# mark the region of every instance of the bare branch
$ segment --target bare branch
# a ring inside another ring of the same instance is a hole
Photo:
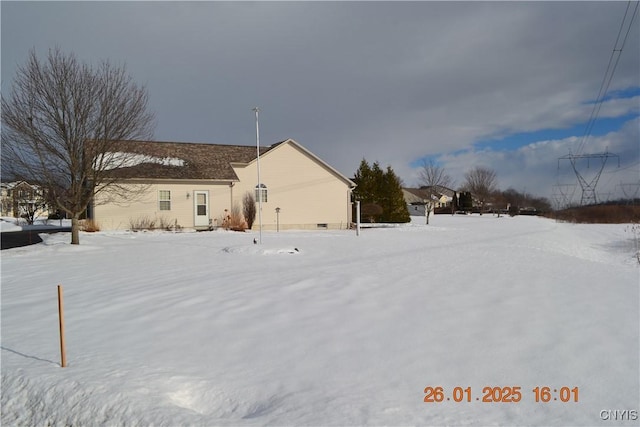
[[[431,159],[429,162],[423,160],[422,168],[419,174],[419,181],[422,186],[431,187],[448,187],[452,185],[453,181],[444,168],[435,164]]]
[[[438,200],[434,197],[436,194],[441,192],[441,187],[448,187],[452,185],[453,181],[443,167],[437,165],[431,160],[428,162],[424,160],[419,175],[420,184],[427,190],[427,199],[425,199],[425,211],[426,223],[429,224],[429,214],[434,210]]]
[[[465,174],[465,188],[469,191],[480,201],[481,207],[481,214],[485,204],[497,190],[497,177],[494,170],[484,167],[476,167]]]

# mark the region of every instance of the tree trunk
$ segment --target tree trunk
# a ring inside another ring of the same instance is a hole
[[[79,241],[79,230],[80,226],[79,219],[79,214],[74,214],[72,218],[72,227],[71,234],[72,232],[71,244],[76,244],[77,246],[80,242]]]

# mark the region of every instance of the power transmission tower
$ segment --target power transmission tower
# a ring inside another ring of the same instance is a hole
[[[594,154],[586,154],[578,155],[570,154],[558,158],[558,169],[559,167],[560,160],[569,160],[582,189],[582,193],[580,205],[597,204],[596,188],[601,175],[607,161],[611,157],[618,157],[618,168],[619,166],[619,156],[613,153],[605,152],[606,153]],[[587,169],[589,169],[591,159],[596,159],[600,160],[599,168],[596,168],[596,171],[590,179],[585,178],[585,173],[581,173],[577,164],[580,159],[587,159]]]
[[[640,190],[640,181],[635,183],[624,183],[620,182],[619,186],[621,189],[627,202],[634,204]]]
[[[561,184],[557,183],[559,184],[553,185],[553,192],[552,196],[556,209],[559,210],[564,209],[570,206],[576,188],[576,184]]]

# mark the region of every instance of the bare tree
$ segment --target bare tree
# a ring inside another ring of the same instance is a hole
[[[440,187],[447,187],[451,186],[453,182],[450,176],[448,175],[443,167],[437,165],[432,161],[424,161],[419,174],[419,181],[421,185],[426,191],[427,198],[425,200],[425,210],[426,224],[429,224],[429,214],[433,211],[438,200],[434,200],[434,195],[440,191]]]
[[[2,96],[2,166],[16,176],[45,187],[58,208],[67,213],[72,219],[72,244],[79,244],[79,218],[97,194],[110,187],[109,194],[127,195],[119,185],[113,169],[130,164],[133,155],[118,150],[118,141],[136,139],[151,139],[155,117],[147,111],[148,96],[146,88],[135,84],[122,66],[115,66],[106,60],[95,67],[79,62],[74,54],[65,54],[57,48],[50,50],[46,60],[39,60],[34,50],[30,51],[26,64],[18,68],[9,97]]]
[[[497,189],[497,178],[494,170],[480,166],[473,169],[465,174],[465,188],[472,193],[472,194],[480,203],[480,213],[483,213],[485,204],[487,203],[492,195]]]

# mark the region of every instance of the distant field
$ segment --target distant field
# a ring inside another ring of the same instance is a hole
[[[619,223],[636,223],[640,222],[640,205],[595,205],[593,206],[587,206],[570,208],[546,214],[545,216],[562,221],[578,223],[608,223],[612,224]]]

